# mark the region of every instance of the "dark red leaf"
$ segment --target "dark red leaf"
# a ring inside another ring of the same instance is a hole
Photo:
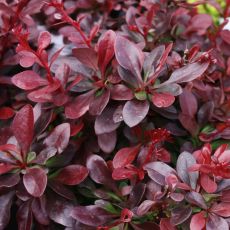
[[[55,178],[55,180],[56,180],[63,184],[70,185],[75,185],[79,184],[88,176],[88,172],[87,168],[81,165],[80,165],[74,164],[76,165],[69,165],[62,169],[61,170]]]
[[[104,90],[100,96],[95,96],[93,100],[91,102],[89,106],[89,113],[95,116],[98,115],[100,115],[108,103],[110,98],[110,91],[108,89],[104,89]]]
[[[179,208],[175,208],[172,210],[170,222],[174,225],[178,225],[184,222],[189,218],[192,213],[192,208],[190,207],[177,207]]]
[[[30,105],[26,105],[18,111],[15,117],[14,118],[12,125],[13,132],[23,152],[26,153],[29,151],[31,143],[32,143],[34,131],[34,122],[33,107]]]
[[[100,38],[98,46],[98,65],[101,71],[102,75],[103,76],[104,76],[106,68],[108,64],[111,60],[114,54],[114,46],[116,35],[114,31],[110,30],[109,30],[107,31],[106,31],[102,37],[103,38]]]
[[[111,220],[111,218],[113,215],[107,212],[107,211],[100,207],[95,205],[91,205],[89,206],[79,206],[74,208],[71,215],[73,218],[82,223],[90,226],[97,227],[104,224],[109,221]]]
[[[22,203],[17,212],[17,216],[18,230],[30,230],[32,227],[33,215],[32,217],[31,205],[29,201],[27,202]]]
[[[89,48],[74,48],[73,51],[72,50],[74,56],[83,64],[95,70],[97,70],[98,69],[97,64],[98,61],[96,52],[93,49]]]
[[[41,197],[44,192],[46,188],[47,182],[47,176],[45,171],[41,168],[30,168],[26,170],[26,173],[23,177],[23,182],[25,187],[29,194],[30,194],[35,197]]]
[[[2,230],[6,228],[10,220],[11,210],[12,201],[15,193],[12,191],[10,191],[5,194],[1,194],[0,197],[0,229]]]
[[[136,45],[125,38],[120,36],[117,36],[115,42],[115,52],[116,58],[119,64],[124,68],[128,70],[138,77],[140,82],[142,81],[141,78],[141,72],[144,60],[144,55],[140,48]]]
[[[94,91],[88,91],[90,92],[81,95],[77,97],[70,103],[65,107],[65,113],[66,117],[72,119],[76,119],[80,117],[86,113],[89,109],[89,106],[93,98]]]

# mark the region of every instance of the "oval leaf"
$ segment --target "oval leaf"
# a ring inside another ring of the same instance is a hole
[[[39,168],[29,168],[31,169],[27,169],[26,173],[23,177],[23,182],[26,189],[28,193],[35,197],[39,197],[44,193],[47,183],[47,177],[46,173],[43,169]]]
[[[122,111],[124,121],[129,127],[133,127],[140,123],[146,116],[149,110],[149,105],[148,101],[143,101],[132,100],[132,101],[127,101],[123,109],[123,113]]]

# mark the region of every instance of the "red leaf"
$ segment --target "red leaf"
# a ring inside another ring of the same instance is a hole
[[[86,113],[89,109],[89,106],[91,101],[93,97],[94,91],[92,90],[87,93],[81,95],[77,97],[70,103],[65,107],[65,114],[67,118],[72,119],[76,119],[80,117]]]
[[[141,145],[139,144],[133,147],[129,147],[123,148],[118,151],[114,157],[113,162],[113,167],[116,168],[124,167],[125,166],[132,163],[136,157],[140,150]]]
[[[22,89],[27,90],[31,90],[48,84],[47,80],[44,79],[39,76],[38,74],[31,70],[28,70],[21,72],[13,76],[12,79],[13,84]]]
[[[14,110],[9,107],[1,107],[0,110],[0,119],[5,119],[3,120],[8,119],[14,116],[15,113]]]
[[[111,94],[111,98],[114,100],[131,100],[134,96],[132,90],[130,89],[126,86],[122,84],[117,84],[113,86],[110,90]]]
[[[201,185],[205,191],[209,193],[213,193],[215,192],[217,188],[217,184],[207,175],[202,173],[200,177],[200,181]]]
[[[123,109],[123,117],[125,122],[129,127],[133,127],[140,123],[146,116],[149,110],[149,105],[148,101],[141,101],[133,100],[126,102],[126,103]]]
[[[0,163],[0,175],[4,174],[11,171],[11,170],[16,168],[16,166],[10,164]]]
[[[130,71],[137,77],[138,77],[140,82],[142,82],[141,75],[140,75],[144,60],[144,55],[141,49],[135,44],[131,42],[127,39],[123,37],[119,36],[117,36],[115,42],[115,52],[116,58],[119,64],[124,68]]]
[[[219,216],[225,217],[229,217],[230,215],[230,203],[222,202],[220,203],[216,203],[213,205],[212,206],[210,210],[213,214],[214,213]]]
[[[43,49],[47,48],[51,42],[51,36],[49,32],[45,31],[44,31],[40,33],[38,40],[38,46],[40,50]]]
[[[109,30],[105,32],[105,33],[99,41],[98,48],[98,65],[101,71],[102,75],[103,76],[104,76],[106,68],[108,64],[111,60],[114,54],[114,46],[116,35],[112,30]]]
[[[153,104],[157,107],[167,107],[171,106],[174,102],[175,101],[175,97],[173,95],[166,93],[159,93],[155,92],[154,94],[153,92],[152,100]]]
[[[170,223],[170,219],[162,218],[161,217],[160,226],[160,230],[176,230],[176,228]]]
[[[55,179],[59,181],[60,183],[68,185],[76,185],[81,183],[88,175],[88,171],[86,167],[79,165],[75,164],[77,165],[69,165],[62,169],[59,173]]]
[[[26,173],[23,177],[23,183],[28,193],[35,197],[39,197],[44,193],[47,183],[47,177],[46,173],[43,169],[39,168],[31,168],[27,169]]]
[[[198,213],[192,216],[192,218],[190,224],[190,229],[193,230],[201,230],[205,227],[206,221],[204,215],[206,213],[202,212],[199,212],[201,213]]]
[[[14,135],[16,138],[23,152],[26,153],[28,152],[33,139],[34,127],[34,122],[33,107],[30,105],[26,105],[18,111],[15,117],[14,118],[12,125],[12,128]]]
[[[55,147],[59,153],[63,152],[63,151],[67,146],[69,142],[70,134],[70,127],[69,123],[64,123],[55,127],[51,134],[46,138],[44,142],[47,146],[51,147]]]

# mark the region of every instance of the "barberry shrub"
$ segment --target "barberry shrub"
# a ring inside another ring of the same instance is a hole
[[[230,1],[206,0],[197,1],[167,0],[129,0],[125,1],[113,0],[48,0],[44,1],[32,0],[2,0],[0,4],[0,181],[0,230],[7,229],[27,230],[31,229],[102,230],[173,230],[178,229],[205,230],[228,230],[230,226],[230,120],[230,31],[228,29],[228,17],[230,17]],[[213,17],[209,12],[217,12]]]

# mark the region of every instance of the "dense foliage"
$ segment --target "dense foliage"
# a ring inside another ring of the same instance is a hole
[[[0,229],[16,229],[15,224],[19,230],[39,229],[114,230],[172,230],[177,229],[206,230],[229,230],[230,223],[230,129],[230,32],[226,27],[230,13],[230,1],[226,0],[224,5],[215,0],[190,2],[179,0],[90,0],[66,1],[52,0],[43,1],[35,0],[2,0],[0,4],[0,177]],[[207,13],[211,6],[218,14],[215,18]],[[202,3],[203,14],[196,7]]]

